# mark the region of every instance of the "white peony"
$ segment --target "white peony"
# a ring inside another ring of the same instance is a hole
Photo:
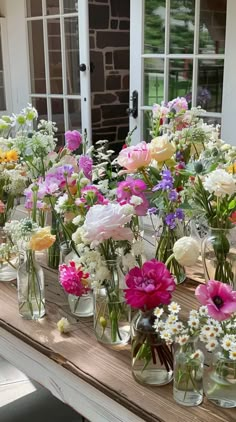
[[[205,179],[203,183],[204,188],[208,191],[208,192],[213,193],[218,197],[223,197],[228,194],[229,195],[236,193],[236,187],[235,180],[232,175],[226,172],[225,170],[221,169],[217,169],[209,174]]]
[[[177,240],[174,245],[173,250],[174,256],[180,265],[185,266],[191,266],[195,264],[196,263],[199,256],[199,245],[197,241],[194,238],[185,236]]]
[[[90,208],[88,212],[83,226],[84,234],[84,238],[87,242],[91,243],[91,247],[95,247],[105,240],[109,239],[118,240],[127,240],[131,241],[133,237],[132,230],[128,227],[123,227],[128,223],[129,223],[133,215],[127,212],[127,208],[128,207],[113,203],[110,203],[106,205],[95,205]]]

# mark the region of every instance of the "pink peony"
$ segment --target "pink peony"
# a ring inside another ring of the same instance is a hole
[[[86,216],[85,221],[83,226],[84,232],[84,237],[87,242],[91,243],[92,248],[93,247],[97,246],[105,240],[111,239],[116,240],[127,240],[131,241],[133,237],[132,230],[128,227],[124,227],[127,223],[131,222],[132,214],[128,213],[126,206],[122,206],[118,204],[113,203],[109,203],[104,205],[95,205],[90,208]]]
[[[142,142],[138,144],[128,147],[124,149],[119,153],[118,160],[119,165],[126,168],[129,172],[135,172],[139,169],[143,167],[147,167],[149,164],[151,160],[151,153],[149,149],[148,145],[146,142]]]
[[[87,293],[90,289],[88,286],[87,278],[88,280],[89,275],[88,273],[84,273],[81,267],[76,267],[76,266],[75,262],[71,261],[68,265],[64,264],[60,265],[59,268],[59,279],[60,283],[64,289],[67,293],[72,294],[79,297]]]
[[[161,304],[169,304],[172,297],[172,293],[176,287],[174,280],[164,263],[160,262],[155,259],[150,260],[152,261],[148,261],[143,264],[142,268],[136,267],[130,270],[125,279],[128,289],[125,289],[125,297],[128,304],[135,308],[139,308],[145,310],[153,309]]]
[[[72,130],[74,131],[67,131],[65,134],[66,146],[70,151],[74,151],[77,149],[78,149],[82,142],[82,135],[76,130]]]
[[[125,181],[118,183],[118,187],[116,192],[117,196],[117,199],[120,204],[130,203],[132,197],[134,196],[138,197],[142,200],[142,204],[134,206],[136,215],[140,216],[144,216],[146,215],[149,204],[143,192],[147,189],[147,187],[145,183],[140,179],[133,179],[132,177],[128,177]]]
[[[196,289],[195,294],[200,303],[207,306],[209,316],[216,320],[221,321],[228,319],[232,316],[232,313],[236,312],[236,291],[233,291],[230,286],[219,281],[211,280],[205,285],[199,285]]]

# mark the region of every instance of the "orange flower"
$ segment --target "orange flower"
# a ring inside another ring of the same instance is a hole
[[[50,227],[45,227],[37,232],[37,233],[33,235],[30,241],[29,246],[33,251],[41,251],[45,249],[47,249],[51,246],[52,246],[56,239],[56,237],[55,235],[51,235],[50,231]]]
[[[17,151],[13,150],[9,150],[11,151],[7,151],[6,154],[6,158],[8,162],[15,161],[17,161],[19,157]]]

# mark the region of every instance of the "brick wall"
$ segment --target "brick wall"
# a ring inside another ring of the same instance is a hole
[[[91,76],[92,110],[92,118],[93,140],[94,142],[100,139],[108,139],[112,148],[118,151],[127,134],[129,121],[126,111],[129,104],[129,26],[130,4],[129,0],[89,0],[90,40],[90,60],[94,67]]]

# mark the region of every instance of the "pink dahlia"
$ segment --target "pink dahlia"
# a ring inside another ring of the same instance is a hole
[[[82,135],[76,130],[72,130],[74,131],[67,131],[65,134],[66,147],[71,151],[76,151],[74,150],[78,149],[82,142]]]
[[[127,303],[133,307],[147,310],[152,309],[161,304],[169,304],[172,297],[172,293],[176,287],[174,280],[164,263],[160,262],[153,258],[152,260],[145,262],[142,268],[136,267],[130,270],[125,279],[128,289],[125,289],[125,296]]]
[[[196,288],[195,294],[200,303],[207,306],[209,316],[216,320],[221,321],[228,319],[232,316],[232,313],[236,312],[236,291],[233,291],[230,286],[219,281],[211,280],[205,285],[201,285]]]
[[[79,297],[87,293],[90,289],[88,285],[87,278],[88,280],[89,275],[88,273],[84,273],[81,267],[77,267],[75,263],[76,262],[71,261],[68,265],[64,264],[60,265],[59,268],[59,279],[60,283],[64,289],[67,293],[72,294]]]

